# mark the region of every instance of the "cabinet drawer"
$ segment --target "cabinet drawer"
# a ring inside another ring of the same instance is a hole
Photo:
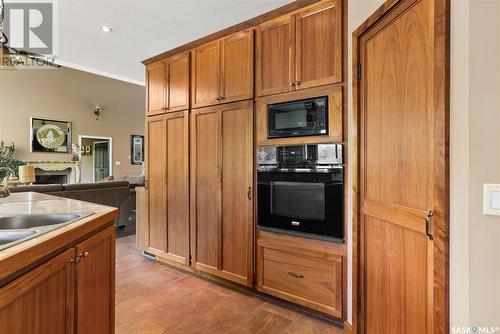
[[[273,248],[259,247],[260,257],[259,290],[295,303],[341,318],[342,314],[342,255],[310,253],[306,251],[302,253],[296,249],[292,252]]]

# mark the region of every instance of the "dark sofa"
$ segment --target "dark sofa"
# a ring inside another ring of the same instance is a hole
[[[129,181],[109,181],[111,182],[93,183],[67,184],[63,185],[38,185],[20,186],[9,188],[12,193],[21,192],[30,192],[28,191],[43,193],[61,197],[79,200],[115,207],[119,209],[119,217],[114,223],[119,227],[127,225],[130,212],[129,185]]]

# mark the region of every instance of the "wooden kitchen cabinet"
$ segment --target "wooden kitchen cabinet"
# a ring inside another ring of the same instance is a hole
[[[0,289],[0,334],[49,333],[53,334],[74,333],[74,314],[75,310],[74,301],[74,265],[71,261],[74,257],[75,253],[74,249],[70,249],[43,264]]]
[[[192,266],[197,269],[247,286],[252,286],[253,268],[253,140],[253,101],[245,101],[195,110],[192,115],[191,158],[191,241]]]
[[[294,41],[295,23],[292,15],[287,15],[282,17],[269,21],[258,26],[256,32],[256,95],[261,96],[291,91],[294,88],[292,84],[294,76],[293,70],[294,56]]]
[[[100,232],[76,246],[76,255],[79,260],[76,264],[76,301],[77,311],[76,320],[77,328],[76,332],[81,334],[102,333],[113,333],[115,324],[114,321],[114,314],[115,302],[114,298],[115,276],[115,229],[113,225]]]
[[[320,2],[290,14],[262,24],[257,27],[256,96],[262,96],[342,82],[342,0],[329,0]]]
[[[185,52],[147,66],[147,90],[148,104],[147,115],[151,116],[163,113],[185,110],[189,108],[189,75],[190,65],[188,52]]]
[[[189,121],[189,110],[152,117],[148,119],[147,133],[148,143],[148,155],[147,159],[148,173],[148,201],[149,213],[148,226],[149,234],[147,251],[160,257],[189,266],[189,167],[188,163]]]
[[[115,229],[113,225],[98,233],[74,247],[67,250],[28,272],[0,289],[0,333],[10,334],[43,333],[59,334],[68,333],[86,334],[101,333],[114,333],[114,326],[115,236]]]
[[[165,66],[164,62],[159,62],[150,65],[146,68],[147,86],[147,110],[146,112],[148,116],[157,114],[165,112],[166,73]]]
[[[259,236],[257,242],[257,256],[256,260],[257,270],[257,290],[290,301],[339,318],[343,317],[343,252],[343,245],[337,245],[332,243],[281,234],[259,231]]]
[[[196,108],[248,99],[253,97],[253,30],[245,30],[197,48],[192,51],[192,107]]]

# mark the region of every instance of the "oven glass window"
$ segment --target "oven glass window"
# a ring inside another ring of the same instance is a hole
[[[322,221],[325,220],[325,185],[322,183],[285,182],[280,181],[275,181],[270,183],[271,195],[271,215],[302,219]]]

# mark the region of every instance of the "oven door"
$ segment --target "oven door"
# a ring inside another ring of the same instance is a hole
[[[258,226],[296,233],[304,233],[339,239],[343,239],[343,173],[341,169],[326,172],[305,172],[259,171],[258,176]]]

